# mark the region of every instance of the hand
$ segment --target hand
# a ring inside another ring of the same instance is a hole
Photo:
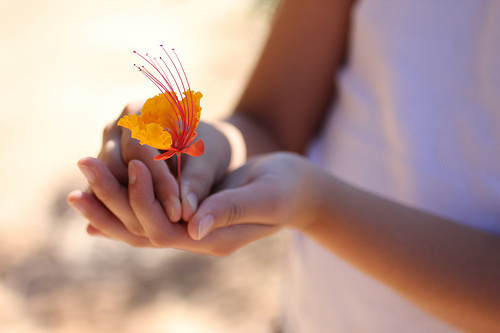
[[[193,239],[202,239],[206,236],[228,228],[241,227],[243,232],[245,226],[252,226],[263,229],[259,236],[270,234],[285,226],[300,229],[305,229],[320,219],[322,199],[322,189],[321,182],[326,173],[299,155],[288,153],[275,153],[252,159],[243,166],[229,175],[223,182],[217,192],[206,199],[188,224],[188,232]],[[245,244],[233,244],[233,248],[238,248]],[[223,240],[228,243],[234,240]]]
[[[154,161],[154,156],[158,155],[158,150],[147,146],[141,146],[137,140],[131,138],[129,130],[117,125],[118,120],[125,115],[140,112],[143,102],[134,102],[128,104],[117,119],[106,126],[103,132],[102,146],[98,156],[104,163],[114,177],[122,184],[126,185],[128,182],[128,176],[127,165],[131,160],[136,159],[143,161],[151,171],[155,184],[155,192],[172,222],[181,220],[181,205],[179,197],[179,192],[176,179],[172,174],[167,163]],[[86,167],[84,163],[79,162],[79,168]],[[140,226],[134,226],[132,229],[140,228]]]
[[[104,178],[105,182],[100,184],[101,189],[96,191],[91,183],[89,191],[85,194],[75,191],[68,196],[68,201],[72,206],[81,210],[93,209],[97,207],[104,207],[108,209],[106,215],[113,219],[118,219],[124,226],[120,238],[132,239],[136,236],[143,237],[158,231],[148,229],[151,225],[144,226],[131,209],[124,206],[116,206],[114,198],[120,196],[124,198],[128,197],[126,185],[128,181],[128,164],[135,159],[142,161],[148,168],[154,184],[154,192],[169,220],[176,223],[182,219],[188,220],[196,210],[199,202],[209,193],[214,183],[218,181],[226,171],[231,156],[229,144],[224,134],[207,124],[201,122],[198,128],[198,136],[205,139],[206,145],[206,151],[204,155],[195,158],[196,162],[191,162],[189,156],[183,154],[182,171],[183,188],[180,196],[176,179],[170,171],[169,165],[165,162],[152,160],[158,154],[157,150],[147,146],[141,146],[137,140],[131,139],[129,130],[118,127],[117,120],[107,125],[104,131],[102,148],[99,154],[99,158],[103,165],[92,159],[85,158],[80,161],[78,165],[89,181],[95,177],[96,173],[105,174]],[[99,230],[91,223],[87,229],[90,234],[108,235],[110,230],[101,230],[111,225],[101,225]],[[137,103],[127,105],[120,116],[140,111],[142,104]],[[126,238],[122,233],[126,231],[130,234]]]
[[[178,187],[175,178],[171,173],[167,164],[154,161],[153,157],[159,154],[157,150],[147,146],[141,146],[137,140],[131,139],[129,131],[117,125],[118,119],[125,115],[141,111],[143,102],[135,102],[127,105],[117,119],[106,126],[103,132],[102,146],[98,156],[110,174],[114,178],[114,182],[108,182],[108,184],[126,185],[128,181],[127,164],[133,159],[138,159],[144,161],[152,172],[156,185],[155,192],[172,221],[179,221],[181,217],[181,206]],[[106,207],[109,208],[106,214],[115,217],[120,216],[124,227],[120,234],[122,239],[127,232],[126,238],[135,238],[132,236],[143,236],[146,232],[133,216],[128,216],[130,210],[121,211],[119,207]],[[93,207],[103,206],[103,202],[110,200],[97,196],[91,185],[85,194],[75,190],[68,197],[68,202],[79,211],[90,209],[89,205]],[[90,183],[96,172],[92,165],[88,164],[89,159],[83,159],[77,164]],[[107,235],[110,231],[97,229],[90,223],[87,229],[90,235]],[[122,195],[126,187],[115,186],[114,191],[121,191],[114,194],[110,192],[110,197]]]
[[[100,235],[139,247],[167,247],[188,250],[192,252],[222,256],[227,256],[243,245],[267,235],[276,228],[257,225],[237,225],[217,230],[212,233],[201,241],[193,240],[188,233],[186,223],[171,223],[162,206],[155,195],[152,175],[147,167],[143,162],[136,160],[131,161],[128,166],[128,188],[120,184],[101,160],[93,158],[86,158],[81,161],[91,188],[100,201],[95,199],[92,195],[82,192],[70,194],[70,203],[90,222],[89,233],[96,235]],[[131,232],[128,225],[140,225],[144,230]]]

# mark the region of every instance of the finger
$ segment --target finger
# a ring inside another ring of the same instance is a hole
[[[191,157],[186,155],[182,155],[182,163],[183,167],[181,176],[183,185],[181,191],[183,220],[187,221],[191,219],[198,206],[209,194],[213,185],[226,173],[230,159],[231,151],[229,143],[226,136],[212,126],[205,123],[201,122],[197,130],[203,138],[210,138],[209,142],[207,141],[205,147],[205,153],[198,157]]]
[[[229,254],[242,246],[265,236],[274,231],[271,227],[267,226],[247,225],[243,228],[239,225],[218,229],[208,237],[201,242],[193,240],[187,232],[185,224],[175,223],[171,223],[166,216],[160,204],[156,199],[153,192],[152,178],[145,164],[140,161],[134,160],[129,163],[129,180],[130,178],[129,190],[130,204],[141,223],[150,242],[158,247],[169,247],[179,249],[188,250],[197,253],[210,254],[220,256],[224,256]]]
[[[215,180],[215,169],[212,162],[204,156],[195,158],[196,160],[186,158],[186,156],[182,156],[186,161],[186,167],[182,169],[181,174],[182,190],[181,188],[182,204],[182,219],[185,221],[189,221],[198,208],[199,203],[208,196]]]
[[[193,239],[198,240],[202,239],[214,230],[220,228],[241,224],[257,224],[270,225],[274,220],[280,206],[286,203],[286,198],[277,195],[278,192],[273,184],[265,179],[258,179],[246,185],[237,188],[227,189],[212,195],[205,200],[188,224],[188,230],[189,234]]]
[[[193,241],[187,233],[184,225],[170,222],[162,206],[155,196],[153,186],[153,179],[146,165],[142,161],[134,160],[129,163],[129,197],[130,205],[145,231],[145,233],[152,243],[161,247],[169,247],[186,248],[194,245]]]
[[[98,158],[103,161],[103,162],[115,177],[121,184],[127,184],[128,179],[127,176],[127,167],[121,156],[121,150],[120,139],[121,135],[120,130],[121,129],[115,128],[111,131],[118,133],[115,133],[103,136],[107,139],[103,139],[103,144],[100,152],[99,153]]]
[[[154,247],[147,238],[142,237],[131,234],[125,227],[103,204],[87,193],[79,191],[72,191],[67,198],[67,202],[84,217],[90,222],[87,230],[90,235],[101,235],[111,239],[122,241],[136,247]]]
[[[157,161],[153,158],[160,153],[157,149],[147,146],[141,146],[138,141],[130,137],[130,131],[127,130],[122,133],[121,141],[123,162],[124,160],[127,164],[133,160],[140,160],[145,163],[152,176],[154,184],[154,191],[164,210],[171,221],[176,222],[180,220],[182,216],[182,210],[177,181],[170,171],[169,167],[165,161]]]
[[[115,177],[123,184],[127,184],[127,162],[123,161],[121,152],[122,148],[120,139],[121,140],[123,129],[117,125],[119,119],[125,115],[138,112],[142,109],[143,102],[132,102],[125,107],[119,117],[104,128],[102,140],[102,146],[98,156],[104,163]]]
[[[88,194],[75,191],[68,196],[68,202],[79,211],[89,220],[90,224],[87,229],[88,233],[92,235],[98,235],[125,242],[133,246],[140,247],[146,246],[150,247],[167,246],[179,249],[188,250],[193,252],[213,255],[218,256],[227,256],[245,245],[267,236],[279,229],[274,226],[248,224],[242,225],[235,225],[224,228],[217,229],[201,241],[195,241],[189,237],[184,225],[180,224],[170,224],[174,229],[169,231],[164,235],[156,239],[156,242],[152,242],[148,239],[131,234],[109,210],[97,200]],[[140,174],[137,179],[137,184],[139,184],[141,176]],[[145,207],[143,209],[147,212],[151,208]],[[156,214],[161,214],[159,209]],[[157,215],[152,217],[157,220]],[[151,200],[150,196],[147,200]]]
[[[90,187],[95,195],[109,211],[113,213],[125,226],[132,234],[140,236],[144,235],[144,231],[129,204],[128,197],[128,191],[126,187],[122,186],[112,174],[102,161],[94,158],[83,158],[78,163],[79,168],[87,179]]]
[[[225,228],[217,229],[201,241],[195,241],[190,238],[184,230],[184,236],[179,240],[170,244],[174,248],[188,250],[192,252],[217,256],[228,256],[243,246],[265,237],[277,231],[278,227],[261,225],[246,224],[244,225],[236,225]],[[88,194],[78,191],[74,191],[68,195],[68,203],[90,221],[86,231],[93,236],[103,236],[115,240],[121,241],[136,247],[158,247],[158,244],[153,244],[146,238],[131,234],[109,210],[98,201]],[[180,228],[181,224],[175,224],[176,228]],[[161,244],[162,248],[167,245]]]

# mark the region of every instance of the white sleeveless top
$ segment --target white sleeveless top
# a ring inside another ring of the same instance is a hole
[[[359,0],[353,15],[349,55],[345,69],[339,75],[339,96],[323,131],[310,150],[310,157],[341,179],[355,186],[397,202],[423,210],[487,232],[500,234],[500,0]],[[286,289],[285,329],[286,333],[375,332],[456,332],[453,328],[419,309],[395,292],[352,267],[301,234],[296,234],[290,260],[290,283]]]

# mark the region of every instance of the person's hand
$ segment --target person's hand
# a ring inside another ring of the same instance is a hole
[[[272,226],[252,225],[237,225],[218,229],[200,241],[193,239],[187,231],[188,223],[172,223],[167,216],[160,202],[155,195],[152,174],[144,163],[138,160],[131,161],[128,166],[128,187],[122,186],[102,161],[95,158],[84,158],[80,162],[84,169],[93,193],[99,200],[95,199],[91,194],[84,192],[73,193],[70,197],[69,202],[90,222],[89,233],[95,235],[101,235],[116,240],[122,241],[136,247],[154,247],[184,249],[192,252],[222,256],[229,255],[238,248],[255,240],[264,237],[278,228]],[[130,226],[141,226],[142,230],[135,230],[131,232]]]
[[[299,155],[291,153],[274,153],[250,159],[246,164],[229,175],[221,184],[217,192],[211,195],[203,201],[198,210],[188,224],[188,233],[194,239],[204,239],[222,230],[234,228],[240,228],[241,232],[245,232],[246,228],[256,228],[261,230],[258,237],[272,233],[286,226],[298,229],[305,229],[319,220],[324,202],[323,197],[323,177],[328,177],[326,172]],[[244,245],[231,239],[225,239],[224,243],[231,243],[226,247],[236,249]],[[246,238],[245,241],[252,241],[257,239]]]
[[[151,171],[156,185],[155,192],[171,221],[179,221],[181,218],[181,205],[177,183],[176,179],[170,171],[169,165],[164,162],[154,161],[154,156],[158,155],[158,150],[145,145],[141,146],[137,140],[131,138],[130,131],[117,125],[118,120],[125,115],[138,112],[142,109],[143,102],[134,102],[128,104],[117,119],[110,123],[104,128],[101,149],[98,155],[98,159],[102,160],[111,173],[121,184],[126,185],[128,182],[128,164],[131,160],[136,159],[143,161]],[[85,164],[79,161],[78,165],[83,172],[89,168]],[[141,229],[140,226],[128,226],[132,229]]]
[[[107,125],[104,131],[102,148],[98,156],[104,165],[97,164],[91,159],[86,158],[79,161],[78,165],[91,184],[97,172],[105,172],[96,168],[106,170],[105,184],[100,187],[115,186],[104,191],[96,192],[91,185],[87,194],[79,191],[72,192],[68,197],[68,202],[78,210],[88,211],[85,206],[99,207],[103,205],[109,210],[107,214],[121,221],[129,235],[127,237],[132,239],[136,236],[144,237],[156,231],[140,224],[140,220],[133,216],[133,211],[120,206],[114,206],[112,197],[121,195],[127,198],[126,187],[128,180],[128,164],[134,159],[142,161],[149,169],[154,185],[154,191],[157,199],[171,222],[178,222],[182,219],[188,220],[196,210],[199,202],[207,196],[214,183],[220,179],[227,169],[231,155],[229,144],[224,134],[210,125],[201,122],[198,128],[198,137],[203,138],[206,144],[205,154],[195,158],[196,162],[191,162],[189,155],[183,155],[182,166],[183,164],[182,177],[183,188],[180,194],[177,181],[170,171],[169,164],[163,161],[154,161],[154,156],[158,155],[158,150],[147,146],[141,146],[138,141],[130,138],[130,130],[117,126],[117,120]],[[120,116],[140,111],[142,103],[134,103],[127,106]],[[91,222],[88,228],[88,233],[106,235],[110,231],[97,229]]]
[[[205,145],[205,153],[201,156],[196,158],[196,162],[190,162],[191,156],[183,154],[182,159],[183,168],[182,173],[183,187],[179,193],[176,178],[172,175],[176,174],[175,157],[163,162],[154,160],[154,156],[159,154],[158,150],[145,145],[141,146],[137,140],[131,138],[130,131],[117,125],[118,120],[124,115],[141,111],[142,103],[135,102],[126,106],[119,118],[106,126],[103,133],[103,142],[101,150],[98,156],[121,183],[126,184],[128,179],[127,172],[127,165],[131,160],[136,159],[143,161],[151,172],[155,186],[155,192],[171,221],[176,222],[182,218],[187,221],[197,208],[198,203],[207,195],[215,182],[220,179],[227,169],[231,156],[229,144],[224,134],[207,123],[200,122],[197,131],[197,139],[204,139]]]

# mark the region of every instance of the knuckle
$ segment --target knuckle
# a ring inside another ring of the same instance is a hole
[[[120,155],[119,147],[114,140],[111,139],[104,141],[101,150],[98,156],[99,159],[103,161],[107,167],[112,169],[115,165],[122,165],[123,161]]]
[[[137,236],[143,237],[145,234],[144,229],[139,225],[134,224],[130,225],[127,225],[126,227],[127,229],[132,235]]]
[[[156,247],[161,248],[171,247],[171,240],[169,236],[163,233],[156,233],[149,235],[149,239],[151,243],[152,244]]]
[[[138,248],[151,247],[151,245],[146,239],[140,238],[133,238],[135,239],[128,240],[127,243],[132,246]]]
[[[113,199],[114,197],[110,192],[106,190],[94,183],[92,187],[92,189],[100,201],[107,206]]]
[[[233,199],[230,200],[226,200],[227,208],[227,218],[225,222],[225,226],[231,225],[231,221],[238,221],[242,219],[245,215],[245,205],[241,202],[233,198]]]
[[[112,135],[112,134],[116,128],[117,125],[113,122],[111,122],[106,125],[103,130],[103,140],[105,141],[111,137]]]
[[[235,252],[236,249],[230,246],[219,246],[211,251],[210,254],[210,255],[221,258],[227,257],[231,255]]]

